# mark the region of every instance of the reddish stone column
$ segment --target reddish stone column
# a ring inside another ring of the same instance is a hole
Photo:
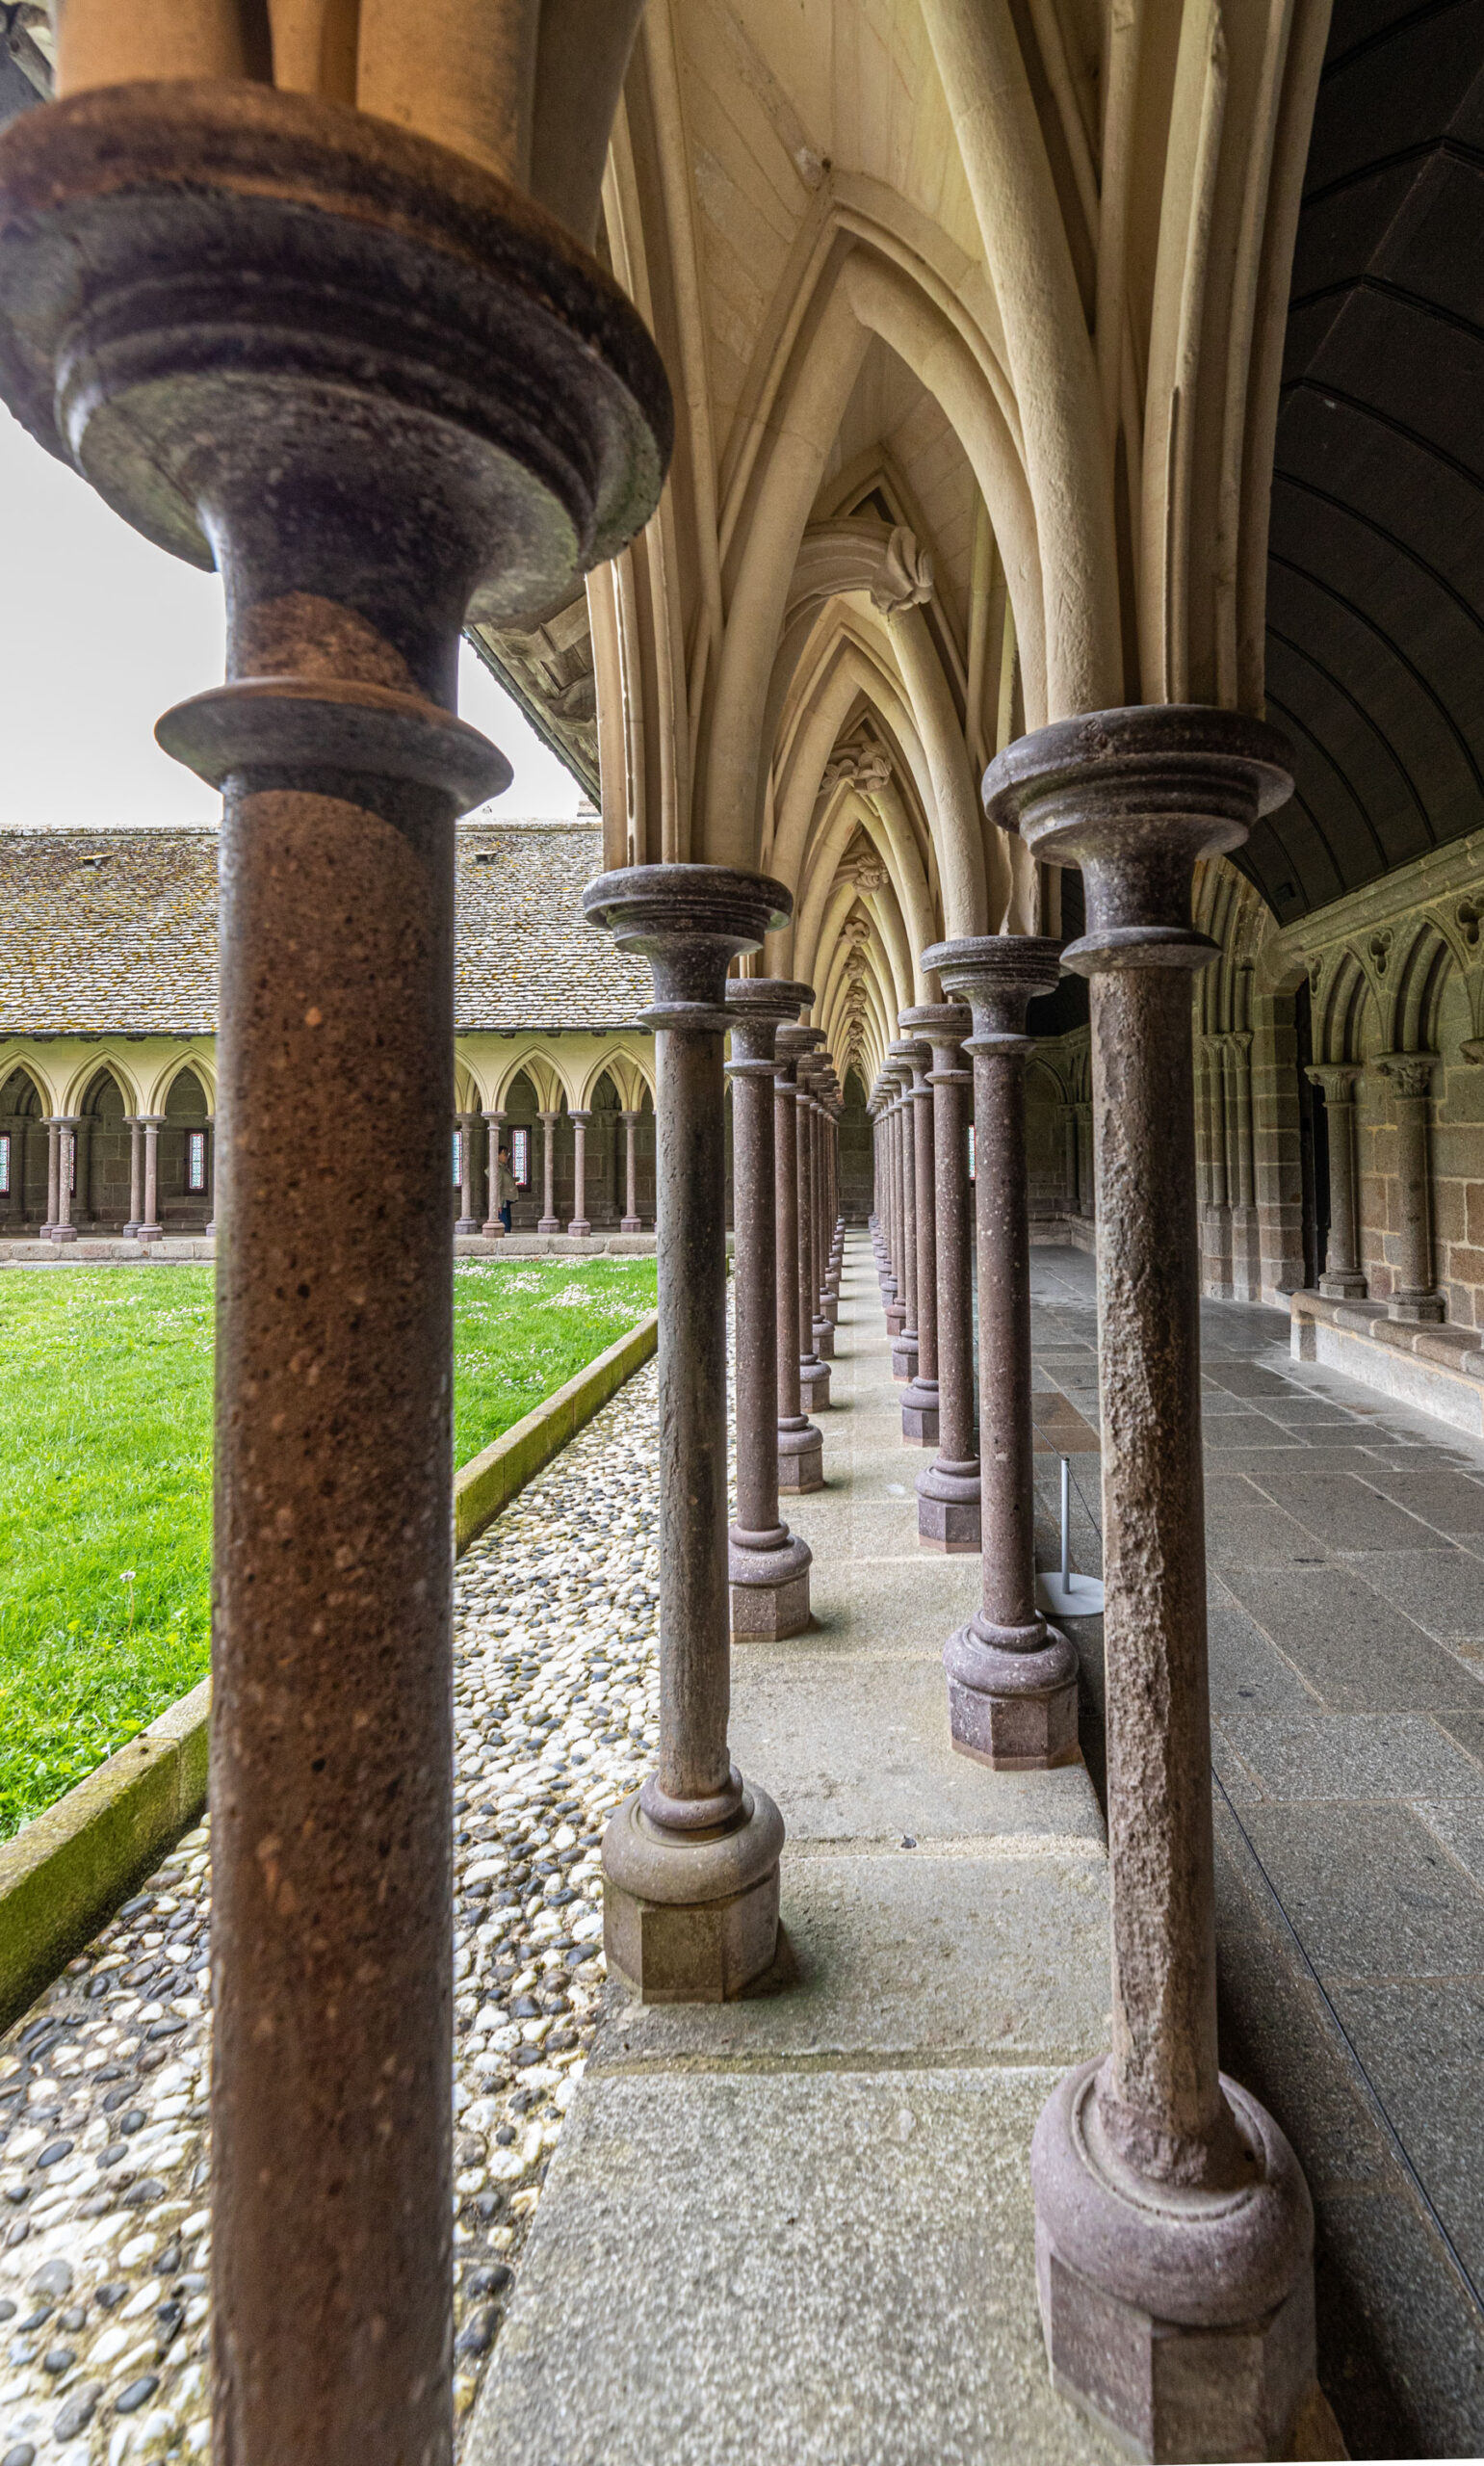
[[[823,1487],[822,1435],[808,1416],[801,1394],[800,1313],[803,1279],[800,1263],[797,1062],[816,1031],[786,1024],[775,1032],[774,1113],[778,1430],[777,1441],[779,1490],[797,1494]]]
[[[774,1137],[775,1032],[814,1000],[811,986],[783,981],[754,978],[727,982],[726,1005],[731,1023],[733,1133],[735,1379],[737,1517],[727,1536],[733,1639],[777,1640],[803,1632],[810,1622],[809,1548],[779,1519],[777,1258]]]
[[[800,1069],[801,1134],[807,1143],[809,1178],[809,1241],[808,1246],[810,1331],[814,1352],[820,1363],[827,1365],[834,1357],[834,1325],[825,1308],[824,1273],[823,1205],[824,1170],[822,1131],[824,1116],[821,1091],[828,1080],[828,1059],[821,1051],[807,1058]]]
[[[504,1111],[485,1111],[482,1115],[486,1130],[486,1217],[481,1228],[484,1237],[493,1240],[505,1239],[506,1230],[499,1212],[500,1202],[499,1156],[506,1117]]]
[[[993,821],[1020,832],[1035,858],[1080,864],[1088,926],[1062,961],[1091,979],[1104,1487],[1108,1816],[1114,1938],[1113,2052],[1068,2074],[1042,2113],[1031,2157],[1042,2306],[1054,2377],[1145,2457],[1281,2458],[1314,2382],[1312,2212],[1303,2177],[1282,2133],[1255,2099],[1218,2071],[1201,1434],[1190,972],[1216,955],[1189,921],[1194,860],[1238,847],[1253,822],[1288,797],[1288,747],[1274,729],[1238,714],[1197,707],[1152,707],[1100,713],[1050,726],[1007,748],[985,775],[986,806]]]
[[[455,816],[508,785],[509,766],[453,712],[461,631],[475,604],[529,613],[574,589],[580,564],[612,555],[658,501],[669,409],[658,355],[634,309],[563,227],[477,165],[387,121],[259,82],[200,79],[88,90],[13,122],[0,138],[0,383],[11,406],[153,540],[223,576],[229,682],[169,712],[158,728],[165,748],[221,790],[221,1220],[217,1295],[212,1759],[212,2453],[244,2466],[447,2466],[452,2454],[452,1273],[448,1130],[453,1110]]]
[[[1025,1033],[1026,1007],[1034,995],[1054,990],[1059,973],[1056,942],[1037,937],[995,935],[937,944],[923,955],[923,966],[938,973],[946,992],[963,995],[972,1009],[975,1033],[966,1047],[974,1062],[978,1316],[982,1608],[945,1646],[952,1739],[957,1750],[1001,1770],[1043,1770],[1077,1759],[1078,1663],[1075,1649],[1036,1608],[1028,1232],[1026,1191],[1025,1061],[1032,1042]]]
[[[939,1431],[939,1402],[933,1096],[926,1076],[932,1054],[928,1043],[913,1039],[911,1089],[915,1183],[917,1362],[901,1404],[903,1442],[936,1448]],[[934,1006],[925,1006],[901,1013],[900,1024],[911,1029],[930,1020]]]
[[[808,1082],[813,1058],[822,1041],[822,1032],[812,1027],[789,1026],[777,1031],[777,1048],[793,1057],[795,1067],[796,1102],[796,1142],[795,1146],[797,1211],[799,1368],[801,1409],[809,1415],[831,1408],[829,1362],[820,1352],[815,1310],[814,1236],[815,1225],[812,1115]]]
[[[657,997],[645,1022],[656,1031],[660,1429],[660,1742],[657,1771],[615,1811],[605,1833],[605,1946],[609,1964],[646,2001],[723,2001],[771,1966],[776,1951],[782,1818],[762,1790],[744,1783],[728,1753],[730,1647],[727,1577],[726,1277],[722,1040],[730,1022],[724,997],[728,961],[788,920],[793,901],[781,884],[724,867],[664,864],[600,876],[583,895],[587,916],[610,930],[619,950],[649,958]]]
[[[465,1112],[456,1115],[460,1137],[461,1196],[460,1214],[455,1224],[456,1234],[466,1236],[480,1232],[481,1220],[478,1209],[479,1169],[477,1144],[481,1115]]]
[[[57,1118],[57,1200],[51,1236],[58,1244],[69,1244],[77,1240],[77,1229],[71,1221],[76,1166],[78,1123],[74,1117],[63,1116]]]
[[[889,1049],[889,1062],[900,1090],[897,1106],[899,1197],[898,1207],[901,1228],[900,1272],[898,1282],[899,1325],[893,1334],[892,1372],[895,1380],[910,1382],[917,1368],[919,1341],[916,1320],[918,1300],[916,1129],[912,1090],[915,1070],[921,1067],[921,1053],[912,1038],[895,1040]]]
[[[586,1215],[586,1133],[593,1117],[591,1111],[568,1108],[574,1133],[574,1215],[566,1229],[569,1235],[586,1237],[593,1229]]]
[[[625,1211],[620,1223],[620,1231],[627,1234],[641,1231],[642,1225],[638,1207],[637,1175],[637,1129],[641,1116],[638,1111],[624,1111],[618,1117],[625,1131]]]
[[[60,1118],[47,1116],[43,1122],[47,1135],[47,1187],[46,1219],[39,1230],[40,1238],[50,1238],[54,1235],[58,1220],[60,1190]]]
[[[556,1129],[560,1117],[560,1112],[543,1112],[538,1115],[543,1128],[543,1211],[536,1229],[542,1233],[555,1233],[561,1229],[555,1209],[555,1148]]]
[[[938,1456],[917,1479],[919,1535],[921,1546],[949,1554],[977,1554],[981,1546],[979,1461],[976,1453],[968,1159],[968,1122],[973,1074],[963,1066],[962,1044],[971,1028],[971,1012],[962,1005],[925,1006],[912,1013],[929,1044],[933,1064],[927,1080],[933,1103],[934,1226],[938,1355]]]

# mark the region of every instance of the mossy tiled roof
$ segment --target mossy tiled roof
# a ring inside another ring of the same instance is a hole
[[[0,1034],[212,1034],[218,1025],[217,833],[208,829],[72,830],[0,828]],[[599,824],[512,821],[464,825],[458,831],[456,866],[456,1019],[459,1031],[618,1027],[635,1021],[650,995],[647,966],[620,956],[581,915],[580,891],[603,866]]]

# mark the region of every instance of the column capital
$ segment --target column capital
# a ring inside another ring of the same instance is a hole
[[[1353,1102],[1355,1083],[1362,1075],[1362,1065],[1350,1063],[1308,1065],[1304,1074],[1309,1082],[1320,1089],[1328,1107]]]
[[[761,947],[768,933],[788,924],[793,914],[794,896],[785,884],[767,877],[724,866],[662,864],[628,868],[599,876],[583,892],[583,907],[588,921],[610,931],[618,950],[649,959],[657,999],[642,1015],[642,1024],[658,1030],[714,1033],[729,1026],[725,1006],[726,970],[732,958]]]
[[[763,1075],[773,1070],[775,1059],[775,1037],[779,1027],[795,1024],[801,1011],[814,1004],[814,988],[791,980],[752,979],[727,979],[724,994],[732,1038],[732,1058],[726,1066],[728,1075],[734,1077],[748,1073]]]
[[[963,995],[971,1008],[975,1036],[965,1043],[969,1053],[1029,1051],[1025,1023],[1029,999],[1054,990],[1061,971],[1061,946],[1054,938],[998,933],[937,943],[923,954],[923,965],[938,973],[946,991]]]
[[[1430,1093],[1432,1075],[1440,1057],[1432,1054],[1393,1055],[1379,1057],[1374,1065],[1381,1075],[1392,1080],[1398,1097],[1415,1100],[1424,1098]]]
[[[554,1125],[563,1117],[564,1108],[558,1108],[554,1110],[543,1110],[538,1113],[537,1117],[544,1125]]]
[[[504,1110],[484,1110],[480,1117],[491,1126],[496,1128],[503,1126],[508,1116]]]
[[[594,1118],[593,1109],[568,1107],[567,1117],[575,1124],[579,1124],[586,1128]]]
[[[1022,738],[996,757],[983,775],[983,800],[988,819],[1021,837],[1038,860],[1079,864],[1083,878],[1088,929],[1063,952],[1063,965],[1080,975],[1128,966],[1200,967],[1208,964],[1218,947],[1190,925],[1189,890],[1195,860],[1239,848],[1258,819],[1284,803],[1291,793],[1291,750],[1279,730],[1244,714],[1193,703],[1123,707],[1060,721]]]

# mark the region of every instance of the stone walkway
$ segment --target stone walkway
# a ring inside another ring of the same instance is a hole
[[[1336,1374],[1290,1359],[1286,1314],[1213,1301],[1202,1313],[1223,2063],[1268,2103],[1296,2145],[1316,2201],[1321,2375],[1355,2456],[1475,2455],[1484,2451],[1484,2151],[1477,2124],[1484,2048],[1484,1448]],[[1032,1252],[1038,1424],[1063,1431],[1068,1412],[1098,1423],[1093,1260],[1072,1250]],[[1097,1457],[1073,1456],[1073,1560],[1088,1573],[1099,1568]],[[1054,1452],[1039,1458],[1042,1564],[1054,1561],[1057,1468]],[[1101,1621],[1077,1629],[1093,1697],[1101,1703]]]

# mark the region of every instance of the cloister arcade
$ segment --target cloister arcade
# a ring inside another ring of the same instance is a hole
[[[1348,1344],[1356,1377],[1446,1381],[1454,1422],[1484,1395],[1479,911],[1484,627],[1474,414],[1484,338],[1475,29],[1468,10],[1061,0],[67,0],[0,146],[0,393],[33,432],[158,546],[224,576],[228,682],[162,717],[160,743],[221,792],[221,1026],[210,1085],[221,1218],[213,1808],[215,2438],[232,2466],[450,2457],[450,1117],[461,1119],[460,1224],[479,1223],[481,1135],[567,1118],[582,1207],[585,1141],[651,1122],[660,1272],[660,1733],[656,1771],[612,1815],[604,1844],[608,1971],[639,2036],[672,2004],[701,2032],[766,1980],[788,2007],[779,1885],[790,1821],[753,1749],[791,1739],[785,1712],[732,1759],[732,1653],[806,1634],[811,1560],[779,1498],[829,1487],[829,1380],[850,1189],[865,1185],[905,1445],[932,1450],[884,1564],[976,1557],[982,1599],[944,1641],[939,1725],[985,1786],[1086,1784],[1078,1722],[1089,1666],[1035,1593],[1030,1232],[1097,1251],[1110,1959],[1106,2033],[1044,2099],[1029,2160],[1038,2296],[1055,2389],[1137,2455],[1184,2458],[1341,2453],[1316,2374],[1313,2197],[1279,2120],[1219,2061],[1200,1293],[1293,1307],[1299,1345]],[[543,918],[513,827],[474,853],[455,825],[508,783],[508,764],[453,710],[463,630],[601,797],[602,866],[582,905],[637,993],[589,1051],[568,979],[544,1043],[471,1031],[453,900],[510,884],[512,967]],[[736,1336],[726,1341],[728,1169]]]

